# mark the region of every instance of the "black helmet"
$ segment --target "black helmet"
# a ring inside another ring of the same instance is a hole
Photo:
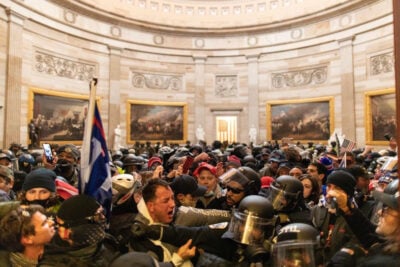
[[[118,150],[117,151],[116,150],[112,156],[112,160],[114,160],[112,161],[119,160],[123,157],[123,155],[122,151]]]
[[[246,188],[246,195],[258,194],[261,188],[261,182],[259,173],[258,173],[253,169],[247,166],[242,166],[236,169],[250,180],[249,181],[249,182],[245,188]]]
[[[143,159],[143,158],[136,156],[132,154],[128,154],[123,160],[123,167],[126,168],[128,166],[136,165],[137,166],[142,166],[144,162]]]
[[[223,237],[232,239],[240,243],[250,245],[262,245],[265,239],[269,239],[272,234],[275,227],[276,219],[272,205],[268,199],[258,195],[251,195],[244,198],[240,203],[239,208],[234,210],[230,223],[228,231],[223,236]]]
[[[242,145],[237,145],[233,148],[233,152],[232,150],[231,155],[234,155],[241,159],[242,159],[247,155],[246,148]]]
[[[248,163],[252,163],[256,164],[257,162],[253,155],[247,155],[243,158],[243,162],[244,164]]]
[[[203,150],[201,146],[199,145],[194,145],[190,147],[189,152],[193,153],[193,151],[197,151],[197,154],[199,154],[203,152]]]
[[[36,162],[35,158],[30,154],[24,153],[19,156],[18,161],[19,170],[24,171],[27,173],[28,173],[31,171],[32,167]]]
[[[322,258],[319,253],[320,245],[319,233],[315,228],[310,225],[302,223],[293,223],[285,226],[286,227],[281,228],[277,236],[277,243],[273,247],[273,254],[274,266],[310,266],[312,267],[317,266],[322,262]]]
[[[399,198],[399,190],[398,192],[399,184],[399,179],[395,179],[387,185],[387,186],[384,190],[384,192],[380,192],[375,190],[373,193],[374,198],[378,200],[384,204],[385,205],[393,209],[398,210],[399,208],[398,202]]]
[[[297,178],[287,175],[282,175],[275,180],[270,186],[271,190],[270,199],[272,203],[275,210],[278,211],[289,211],[295,208],[298,202],[303,199],[303,185]]]

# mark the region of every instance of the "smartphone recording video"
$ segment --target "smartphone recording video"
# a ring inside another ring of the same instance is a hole
[[[52,151],[51,148],[50,144],[45,143],[44,145],[43,143],[43,147],[45,156],[48,163],[52,163],[53,161]]]

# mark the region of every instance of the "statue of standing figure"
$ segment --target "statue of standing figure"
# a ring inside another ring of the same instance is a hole
[[[116,151],[120,150],[121,146],[121,132],[120,125],[117,125],[117,126],[114,131],[114,137],[113,150]]]
[[[29,137],[30,141],[29,148],[38,148],[39,146],[39,140],[38,129],[35,123],[34,119],[31,119],[29,125],[28,123]]]
[[[249,139],[250,143],[251,143],[255,144],[257,140],[256,141],[257,137],[257,130],[253,124],[249,130]]]
[[[205,132],[202,126],[203,125],[199,125],[197,129],[196,130],[196,137],[198,144],[201,141],[205,141]]]

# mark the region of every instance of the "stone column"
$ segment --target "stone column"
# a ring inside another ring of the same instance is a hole
[[[205,132],[205,139],[210,136],[211,133],[209,129],[212,128],[211,125],[206,125],[205,114],[205,64],[207,57],[206,55],[193,55],[193,59],[195,63],[195,75],[194,79],[195,89],[194,122],[194,132],[195,134],[197,128],[201,125]],[[195,142],[198,142],[194,134],[192,140]],[[208,140],[203,140],[206,141]]]
[[[115,47],[110,46],[109,49],[110,54],[109,59],[109,82],[110,86],[109,91],[109,117],[108,131],[109,149],[112,149],[114,146],[114,131],[121,122],[121,102],[120,95],[121,65],[121,57],[122,49]],[[126,129],[127,128],[121,127],[121,132],[125,134],[121,134],[121,145],[124,145],[125,143],[123,136],[126,136]],[[122,105],[124,109],[126,105]],[[130,127],[127,124],[126,127]]]
[[[354,79],[353,56],[353,36],[345,39],[338,40],[340,57],[341,62],[340,67],[342,71],[341,74],[341,110],[342,132],[346,137],[346,139],[349,139],[353,141],[357,141],[356,138],[355,106],[355,96]]]
[[[247,55],[246,57],[248,61],[248,123],[247,132],[253,127],[257,130],[256,135],[256,140],[253,144],[257,144],[259,137],[259,95],[258,74],[259,76],[258,67],[258,62],[259,54],[255,55]],[[249,140],[249,136],[248,134],[247,140]]]
[[[4,127],[4,136],[3,147],[7,148],[14,140],[17,144],[20,140],[26,138],[21,138],[21,133],[27,133],[27,131],[21,131],[22,128],[21,123],[21,98],[22,76],[23,37],[23,26],[25,18],[14,12],[13,10],[7,9],[8,22],[7,59],[5,98],[4,117],[5,115],[4,124],[8,127]],[[25,125],[27,130],[28,124]]]

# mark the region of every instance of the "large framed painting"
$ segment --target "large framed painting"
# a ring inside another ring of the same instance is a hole
[[[68,143],[77,144],[81,144],[83,139],[84,125],[89,102],[89,97],[86,95],[82,95],[58,92],[50,90],[46,90],[37,88],[30,88],[29,95],[29,105],[28,118],[29,116],[28,130],[29,138],[33,146],[37,146],[42,143],[52,143],[63,144]],[[34,137],[32,127],[36,132],[36,136]],[[37,138],[36,142],[33,138]]]
[[[366,135],[366,144],[373,145],[387,145],[388,143],[387,136],[396,136],[396,112],[395,91],[394,87],[390,89],[386,89],[368,92],[365,95],[365,104]]]
[[[327,142],[334,128],[333,117],[333,97],[324,97],[322,98],[318,98],[295,100],[271,101],[267,103],[267,140],[290,140],[303,142],[307,142],[311,141],[316,142]]]
[[[127,143],[133,143],[139,141],[161,142],[166,141],[170,143],[184,143],[187,138],[187,106],[185,103],[177,102],[165,102],[145,101],[129,100],[127,109],[128,111]]]

